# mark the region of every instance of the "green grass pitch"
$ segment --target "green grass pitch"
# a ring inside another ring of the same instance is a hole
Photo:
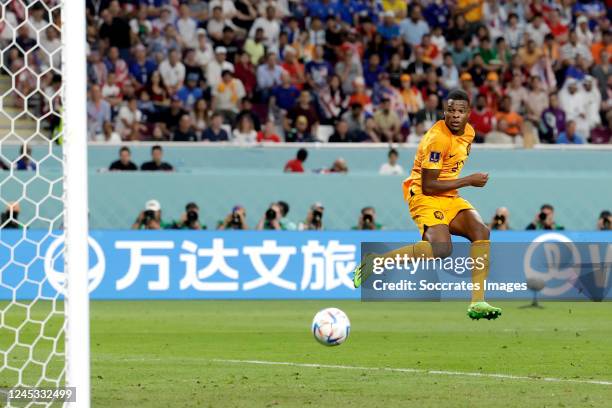
[[[93,301],[91,307],[92,406],[101,408],[148,407],[369,407],[612,407],[612,385],[578,382],[595,380],[612,382],[612,303],[544,303],[544,309],[521,309],[522,302],[493,302],[505,309],[498,321],[471,321],[466,315],[467,302],[435,303],[415,302],[363,303],[355,301]],[[340,347],[323,347],[314,340],[310,331],[311,319],[318,310],[332,305],[347,312],[352,324],[350,339]],[[294,365],[268,365],[218,360],[252,360],[287,363],[332,365],[337,367],[313,367]],[[9,365],[18,366],[24,355],[14,351],[5,356]],[[36,327],[24,327],[21,342],[34,340]],[[11,384],[10,372],[0,370],[0,384]],[[424,370],[416,372],[384,370],[385,367]],[[11,339],[4,333],[0,345],[5,348]],[[499,378],[488,374],[514,375],[523,378]],[[467,373],[483,373],[478,377]]]
[[[503,316],[497,321],[470,321],[465,314],[466,304],[458,302],[440,303],[361,303],[353,301],[144,301],[124,302],[92,302],[91,313],[93,407],[301,407],[315,406],[370,407],[597,407],[612,406],[612,385],[543,381],[543,377],[578,380],[612,380],[612,303],[544,303],[545,309],[520,309],[520,302],[498,303],[505,308]],[[322,347],[311,337],[310,322],[316,311],[327,306],[341,307],[348,315],[352,324],[351,337],[340,347]],[[490,377],[335,368],[324,368],[220,362],[214,359],[254,360],[366,367],[392,367],[529,376],[534,379],[509,379]]]

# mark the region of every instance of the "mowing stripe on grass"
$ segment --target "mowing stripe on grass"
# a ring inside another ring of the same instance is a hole
[[[412,373],[453,376],[476,377],[496,378],[500,379],[519,380],[526,380],[565,383],[577,383],[599,385],[612,386],[612,381],[596,380],[564,379],[565,378],[523,376],[506,374],[489,373],[436,370],[431,370],[411,368],[375,367],[350,366],[344,365],[335,365],[308,363],[284,362],[273,361],[251,360],[221,359],[213,359],[210,361],[221,363],[240,364],[263,365],[273,365],[297,367],[312,368],[343,369],[349,370],[378,371]]]

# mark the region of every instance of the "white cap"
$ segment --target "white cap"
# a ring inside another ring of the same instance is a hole
[[[152,199],[148,201],[147,200],[145,207],[146,210],[157,211],[161,210],[161,206],[158,200]]]
[[[395,13],[392,11],[387,11],[382,13],[383,17],[395,17]]]
[[[215,48],[215,53],[218,54],[227,54],[227,50],[226,48],[222,46],[219,46]]]
[[[588,18],[584,15],[580,15],[577,19],[577,24],[586,23],[588,23]]]
[[[199,35],[206,35],[207,33],[205,29],[203,28],[199,28],[196,30],[196,34]]]

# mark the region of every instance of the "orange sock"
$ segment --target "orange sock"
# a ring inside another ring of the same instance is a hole
[[[490,240],[477,240],[472,243],[471,247],[470,256],[475,262],[472,272],[472,283],[474,284],[474,288],[472,291],[472,302],[484,301],[485,286],[485,281],[489,273],[490,244]],[[478,262],[478,258],[480,258],[480,262]]]

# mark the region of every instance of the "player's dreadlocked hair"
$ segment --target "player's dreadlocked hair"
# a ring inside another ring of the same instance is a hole
[[[469,97],[468,94],[463,90],[459,89],[455,89],[451,91],[450,91],[447,97],[447,100],[451,100],[460,101],[460,100],[467,101],[469,105],[470,103]]]

